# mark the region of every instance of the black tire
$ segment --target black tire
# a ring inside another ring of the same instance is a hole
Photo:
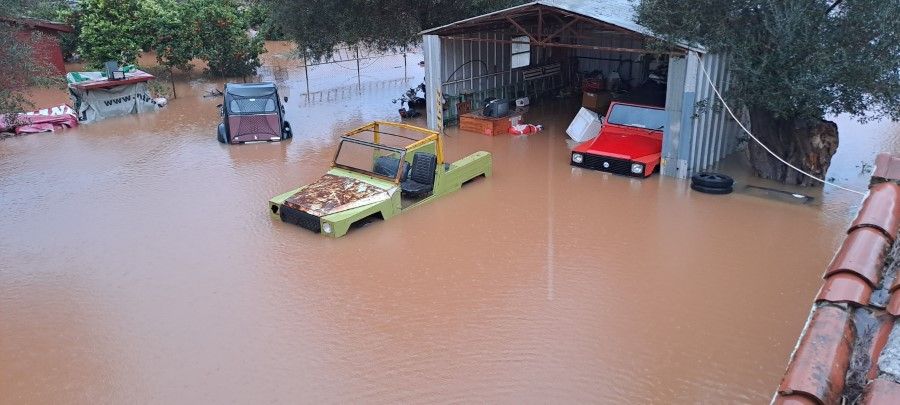
[[[701,172],[692,176],[692,184],[708,188],[732,188],[734,184],[734,180],[728,176],[723,174],[708,172]]]
[[[282,138],[282,139],[286,140],[287,139],[291,139],[293,136],[292,129],[289,122],[285,121],[283,125]]]
[[[228,142],[226,132],[223,123],[220,123],[217,131],[218,133],[217,138],[219,142],[224,144],[228,144]]]
[[[696,184],[692,184],[690,189],[703,193],[720,195],[729,194],[733,192],[733,188],[731,187],[724,188],[710,187],[703,186]]]

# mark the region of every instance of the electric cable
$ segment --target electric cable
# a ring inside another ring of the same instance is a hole
[[[830,185],[836,188],[861,195],[866,195],[866,193],[839,185],[813,175],[801,169],[790,163],[778,155],[751,133],[735,115],[720,93],[704,66],[702,58],[700,58],[699,65],[704,75],[718,99],[721,101],[724,107],[729,114],[746,134],[757,143],[766,151],[787,166],[808,177],[825,184]]]

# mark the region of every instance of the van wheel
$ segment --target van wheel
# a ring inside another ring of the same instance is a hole
[[[219,142],[224,144],[228,144],[226,133],[224,126],[224,123],[220,123],[218,127],[218,133],[217,137]]]
[[[289,122],[285,121],[283,125],[282,138],[283,139],[291,139],[293,136],[292,130]]]

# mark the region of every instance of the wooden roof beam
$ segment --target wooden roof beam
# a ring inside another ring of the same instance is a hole
[[[519,24],[513,19],[509,17],[505,18],[517,28],[520,32],[524,34],[534,43],[538,43],[539,41],[529,32],[523,27]]]
[[[685,55],[683,51],[660,51],[648,49],[626,48],[574,44],[552,43],[529,42],[506,40],[483,38],[463,37],[459,36],[443,36],[447,39],[466,41],[481,42],[511,44],[520,44],[537,46],[552,47],[595,50],[599,51],[620,52],[630,53],[651,54]]]

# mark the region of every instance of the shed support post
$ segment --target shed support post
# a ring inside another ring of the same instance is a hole
[[[674,57],[670,59],[668,85],[678,87],[668,92],[666,110],[669,116],[663,139],[661,174],[679,178],[687,178],[690,174],[691,147],[694,128],[694,119],[693,115],[695,108],[697,83],[700,61],[697,52],[691,51],[683,58],[676,59]],[[674,96],[678,100],[671,100]]]
[[[442,107],[443,100],[439,99],[435,94],[440,94],[442,89],[441,66],[441,48],[440,37],[436,35],[423,35],[423,48],[425,60],[425,77],[427,110],[426,111],[428,128],[432,130],[439,130],[443,125],[438,123]]]

